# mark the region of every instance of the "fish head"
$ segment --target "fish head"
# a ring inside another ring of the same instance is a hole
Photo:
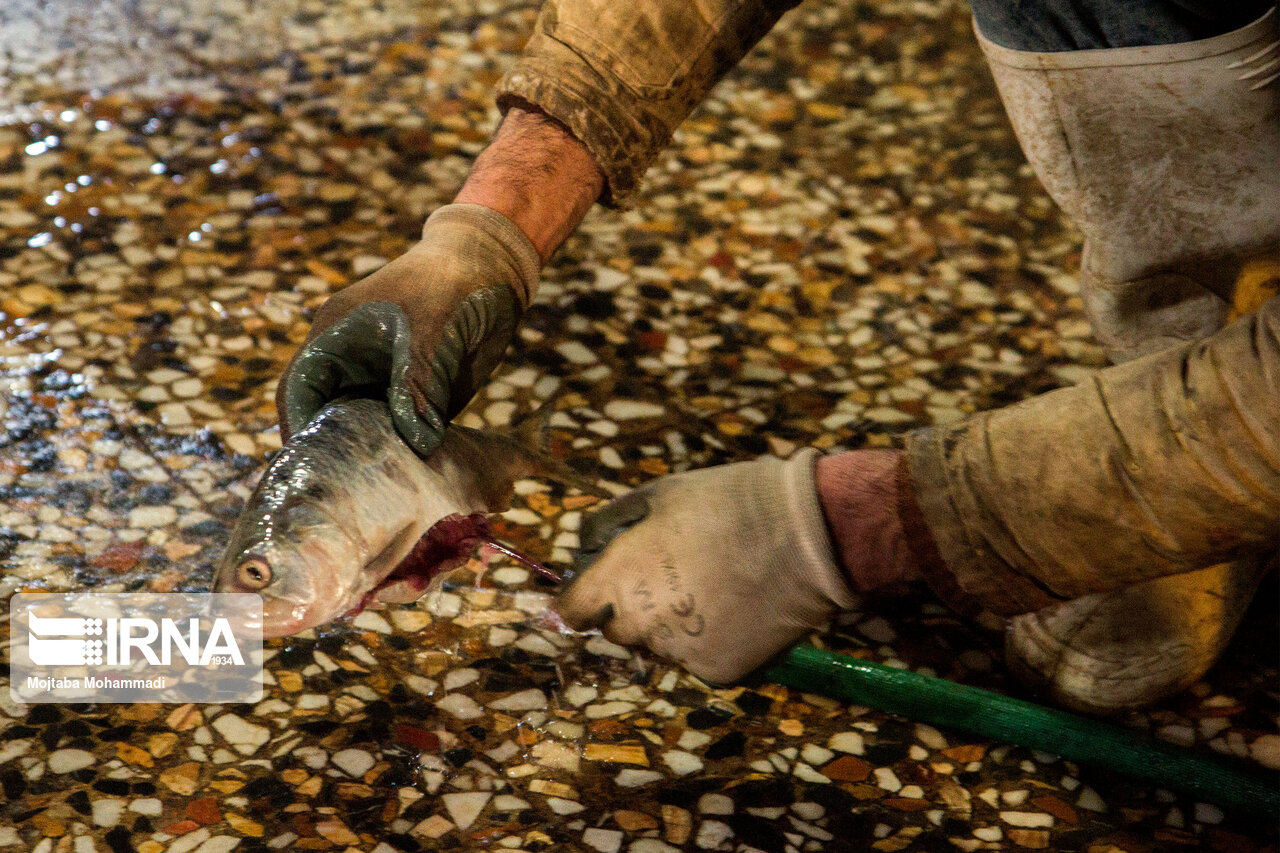
[[[213,588],[215,592],[259,594],[263,603],[263,637],[288,636],[329,621],[346,612],[363,596],[363,548],[341,521],[343,514],[326,504],[326,496],[269,482],[264,481],[247,503],[215,572]]]

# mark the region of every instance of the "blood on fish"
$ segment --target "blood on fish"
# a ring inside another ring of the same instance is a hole
[[[465,563],[478,546],[485,545],[523,564],[541,576],[559,584],[563,579],[557,572],[497,540],[491,534],[486,516],[479,512],[468,515],[451,514],[435,523],[387,578],[383,585],[408,580],[416,589],[425,590],[435,577]]]
[[[409,579],[415,581],[422,579],[422,589],[437,575],[463,565],[476,547],[484,542],[487,531],[487,522],[482,514],[475,513],[470,515],[452,514],[441,519],[428,530],[386,580],[391,581]]]

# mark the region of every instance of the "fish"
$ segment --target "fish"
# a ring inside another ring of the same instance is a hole
[[[487,544],[558,580],[554,572],[494,540],[487,529],[487,515],[508,509],[516,480],[529,477],[549,479],[603,498],[608,495],[545,450],[548,420],[555,408],[549,402],[507,431],[483,431],[450,424],[437,449],[423,459],[399,437],[386,402],[372,399],[346,399],[329,404],[287,442],[269,464],[241,512],[214,572],[213,592],[258,593],[263,599],[263,637],[289,636],[359,610],[372,601],[409,602],[421,597],[435,578],[466,561],[478,544]]]

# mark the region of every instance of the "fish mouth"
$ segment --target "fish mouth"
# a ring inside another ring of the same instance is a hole
[[[325,623],[328,619],[318,618],[305,607],[295,606],[264,607],[264,619],[262,629],[263,639],[291,636]]]

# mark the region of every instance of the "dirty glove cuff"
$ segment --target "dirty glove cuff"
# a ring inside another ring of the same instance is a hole
[[[506,268],[501,276],[516,294],[523,308],[527,308],[536,293],[541,262],[538,252],[523,231],[510,219],[497,211],[483,205],[459,203],[442,206],[429,216],[423,228],[423,241],[409,251],[414,251],[428,242],[457,242],[456,250],[474,253],[487,253],[488,263],[503,262]],[[488,282],[475,281],[477,287]]]
[[[788,580],[809,585],[839,609],[850,608],[856,600],[843,573],[837,565],[832,542],[823,514],[815,481],[815,465],[821,454],[815,449],[810,448],[801,451],[787,462],[772,463],[780,467],[781,491],[776,524],[780,530],[790,532],[791,542],[781,552],[780,573]],[[767,484],[763,483],[762,504],[768,501]]]

